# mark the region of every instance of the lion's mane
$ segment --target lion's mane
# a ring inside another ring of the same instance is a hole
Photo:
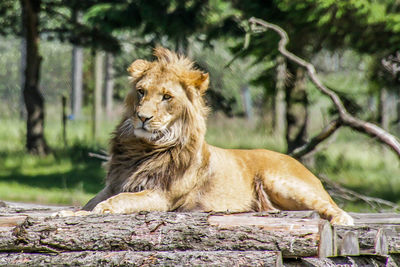
[[[199,93],[194,91],[198,81],[204,73],[194,68],[194,63],[184,57],[179,56],[163,48],[155,48],[156,60],[145,66],[141,73],[134,73],[134,69],[128,69],[132,75],[133,86],[145,75],[154,72],[173,74],[183,87],[190,101],[188,105],[184,107],[184,113],[165,136],[155,143],[133,136],[129,116],[125,115],[113,134],[110,151],[111,159],[108,164],[108,171],[106,183],[113,193],[126,192],[136,192],[148,189],[160,189],[167,190],[173,181],[182,177],[186,169],[200,156],[202,161],[207,163],[208,152],[204,150],[201,155],[197,152],[202,150],[206,128],[206,118],[208,110],[203,100],[202,94],[206,89]],[[124,104],[128,108],[136,103],[128,96]]]

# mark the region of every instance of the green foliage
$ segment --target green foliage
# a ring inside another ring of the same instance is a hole
[[[222,111],[226,114],[230,115],[238,115],[243,114],[242,95],[241,89],[246,86],[251,88],[253,102],[259,104],[261,99],[263,99],[263,88],[260,86],[250,86],[249,83],[252,77],[259,75],[262,68],[261,64],[254,64],[255,60],[250,57],[237,59],[228,66],[227,63],[232,59],[232,55],[227,48],[223,46],[224,43],[223,42],[212,42],[212,48],[208,47],[204,48],[200,43],[192,43],[191,49],[197,64],[204,70],[210,73],[210,88],[207,93],[207,101],[214,111]]]
[[[21,24],[20,19],[20,14],[21,10],[20,8],[19,1],[13,0],[2,0],[0,3],[0,35],[19,34],[20,34],[20,26]]]
[[[278,54],[277,47],[278,37],[273,31],[250,35],[247,20],[252,15],[280,25],[287,31],[291,40],[289,49],[302,57],[315,60],[327,85],[363,108],[359,114],[368,119],[366,104],[371,94],[383,85],[388,86],[388,80],[379,67],[379,59],[398,50],[400,41],[400,6],[397,0],[312,0],[298,1],[284,0],[262,1],[186,0],[182,1],[108,0],[42,0],[40,29],[41,38],[53,41],[40,43],[43,57],[41,86],[48,106],[46,125],[46,134],[55,153],[45,158],[37,158],[24,154],[24,123],[15,121],[16,115],[20,110],[19,41],[15,39],[0,40],[0,114],[0,195],[5,199],[62,203],[75,202],[81,204],[100,189],[104,173],[99,160],[87,157],[87,152],[105,148],[112,125],[105,124],[99,144],[90,140],[89,112],[82,121],[69,121],[69,148],[62,147],[60,123],[60,96],[70,91],[70,47],[53,40],[66,41],[91,48],[117,52],[122,51],[116,58],[117,73],[115,96],[121,101],[129,88],[126,77],[126,67],[136,58],[151,58],[151,48],[158,44],[189,54],[196,59],[199,66],[211,74],[210,104],[232,114],[240,114],[242,110],[240,89],[251,81],[252,100],[260,107],[275,96],[275,59]],[[364,139],[346,131],[340,134],[336,143],[317,155],[316,171],[350,186],[358,191],[397,201],[399,168],[397,159],[390,153]],[[284,146],[282,138],[271,136],[265,126],[254,127],[241,120],[212,117],[207,136],[210,143],[229,148],[269,148],[282,151]],[[19,1],[1,0],[0,5],[0,35],[19,35],[21,30]],[[331,103],[310,85],[308,90],[313,108],[311,129],[317,131],[328,118],[327,108]],[[322,68],[323,63],[314,55],[321,51],[335,51],[340,53],[342,62],[337,73]],[[85,52],[85,88],[88,101],[93,84],[91,54],[88,48]],[[369,73],[365,73],[365,65],[371,63]],[[341,52],[352,50],[352,54],[346,56]],[[231,46],[234,56],[226,48]],[[226,68],[232,58],[236,59]],[[363,57],[360,53],[371,54]]]

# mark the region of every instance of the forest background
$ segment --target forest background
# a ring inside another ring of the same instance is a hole
[[[249,18],[255,17],[277,24],[287,31],[290,39],[289,50],[314,64],[320,78],[326,86],[338,94],[351,114],[366,121],[374,123],[396,136],[400,137],[400,2],[396,0],[350,0],[262,1],[184,0],[180,1],[102,0],[1,0],[0,8],[0,200],[76,205],[82,205],[102,188],[105,171],[103,166],[109,139],[121,113],[124,97],[130,88],[126,69],[131,62],[138,58],[152,59],[152,49],[158,44],[193,58],[198,67],[210,73],[211,85],[206,97],[213,111],[208,118],[207,141],[213,145],[229,148],[265,148],[289,154],[305,144],[339,115],[329,99],[318,91],[302,68],[282,57],[278,50],[279,35],[271,31],[261,32],[252,30]],[[341,127],[311,152],[299,158],[318,176],[366,196],[380,198],[400,204],[400,165],[399,156],[373,138],[346,127]],[[336,192],[335,198],[346,210],[359,211],[372,210],[371,206],[351,195]],[[388,207],[378,205],[373,208],[380,210]]]

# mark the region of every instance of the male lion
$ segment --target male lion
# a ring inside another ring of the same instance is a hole
[[[287,210],[315,210],[334,224],[349,225],[353,224],[353,219],[335,204],[316,177],[296,160],[286,155],[266,150],[230,150],[214,147],[205,142],[207,108],[202,98],[209,85],[209,75],[193,68],[193,62],[164,48],[155,48],[156,61],[150,62],[140,59],[133,62],[128,70],[132,78],[133,88],[126,97],[124,114],[121,122],[116,128],[111,143],[111,158],[109,162],[105,188],[86,204],[83,209],[97,213],[130,213],[140,211],[265,211],[278,209]]]

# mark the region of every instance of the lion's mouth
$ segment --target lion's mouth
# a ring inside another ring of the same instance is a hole
[[[147,127],[143,126],[144,127],[136,128],[134,131],[134,133],[136,137],[145,139],[149,141],[156,141],[161,138],[162,138],[163,135],[161,131],[147,129]]]

